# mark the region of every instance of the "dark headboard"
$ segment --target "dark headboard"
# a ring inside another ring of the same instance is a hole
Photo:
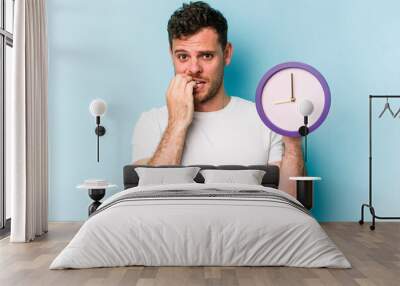
[[[236,170],[255,169],[267,171],[262,180],[262,185],[267,187],[278,188],[279,182],[279,167],[272,165],[267,166],[265,165],[251,165],[247,166],[237,165],[222,165],[218,166],[206,165],[189,165],[192,166],[196,166],[202,169],[211,169],[232,170]],[[135,170],[136,167],[147,167],[151,168],[164,167],[172,168],[181,167],[183,166],[170,166],[172,165],[164,166],[158,166],[136,165],[128,165],[124,167],[123,173],[124,185],[124,189],[135,187],[138,185],[139,178]],[[198,183],[204,183],[204,179],[200,173],[193,179]]]

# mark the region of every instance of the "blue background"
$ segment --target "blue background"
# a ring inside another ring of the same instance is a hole
[[[213,7],[222,11],[229,23],[229,39],[234,45],[234,54],[232,62],[225,72],[227,93],[254,101],[256,87],[263,74],[274,65],[288,61],[301,61],[316,67],[327,79],[332,95],[331,111],[326,121],[309,139],[309,174],[320,176],[324,179],[316,184],[314,214],[319,221],[350,221],[359,219],[360,204],[367,201],[368,187],[368,94],[400,93],[400,55],[399,18],[400,2],[394,0],[381,2],[371,0],[307,1],[268,1],[264,0],[242,1],[208,1]],[[122,187],[122,167],[131,162],[131,138],[134,125],[140,113],[153,107],[164,105],[165,91],[173,74],[172,64],[168,53],[167,22],[172,12],[181,5],[182,1],[47,0],[49,44],[49,143],[50,160],[49,219],[53,221],[84,220],[87,216],[87,207],[90,203],[87,192],[74,188],[86,178],[104,178]],[[399,131],[400,119],[376,119],[385,102],[377,100],[374,104],[374,201],[379,215],[399,215],[400,192],[399,183]],[[102,122],[108,131],[101,141],[101,163],[96,162],[95,120],[88,111],[89,102],[96,98],[103,98],[108,104],[108,111]],[[400,106],[400,101],[391,100],[395,112]],[[116,193],[116,189],[106,194]]]

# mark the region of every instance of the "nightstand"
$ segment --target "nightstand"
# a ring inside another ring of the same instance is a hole
[[[118,187],[116,185],[107,183],[105,180],[85,180],[85,182],[77,187],[79,189],[87,189],[89,197],[93,200],[92,204],[88,206],[88,213],[89,217],[93,212],[95,212],[97,209],[101,204],[100,200],[105,196],[106,190],[108,188]]]
[[[302,176],[304,177],[289,177],[290,180],[292,180],[296,181],[297,200],[301,202],[308,210],[312,209],[313,205],[313,182],[321,180],[321,177]]]

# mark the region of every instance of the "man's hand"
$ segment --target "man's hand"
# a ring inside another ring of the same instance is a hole
[[[166,97],[168,112],[168,124],[170,128],[185,129],[190,125],[193,119],[194,107],[193,90],[195,83],[192,79],[192,77],[184,74],[177,74],[171,81],[167,91]]]
[[[182,156],[188,128],[193,120],[194,106],[193,90],[195,83],[190,76],[183,74],[177,74],[170,82],[167,92],[166,97],[168,112],[168,124],[164,132],[160,142],[154,154],[147,162],[148,165],[177,165],[181,164]]]

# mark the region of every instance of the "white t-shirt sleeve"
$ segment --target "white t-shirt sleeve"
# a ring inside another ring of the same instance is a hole
[[[272,131],[269,132],[271,132],[270,137],[271,135],[270,147],[270,151],[268,163],[274,162],[278,162],[282,160],[283,148],[282,136]]]
[[[132,141],[132,161],[135,162],[135,161],[152,157],[160,141],[161,137],[161,132],[159,124],[155,116],[154,112],[149,111],[142,113],[137,122],[134,129]]]

